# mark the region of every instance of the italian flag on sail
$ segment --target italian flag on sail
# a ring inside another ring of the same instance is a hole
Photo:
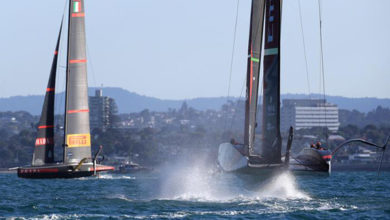
[[[73,2],[73,11],[74,13],[78,13],[81,12],[81,2],[77,0]]]

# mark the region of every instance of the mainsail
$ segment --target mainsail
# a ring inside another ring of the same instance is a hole
[[[263,28],[264,18],[264,10],[265,0],[253,0],[252,3],[249,40],[248,49],[247,81],[246,90],[246,97],[245,120],[244,143],[245,147],[245,154],[248,155],[250,154],[253,148],[255,136],[255,130],[257,125],[256,121],[256,117],[258,100],[259,76],[260,70],[261,52],[262,46]]]
[[[47,87],[43,106],[40,120],[38,126],[38,133],[36,138],[32,164],[33,166],[37,166],[45,164],[54,162],[54,111],[55,95],[56,73],[57,69],[58,53],[60,42],[62,26],[62,21],[61,24],[56,46],[52,63],[49,79]]]
[[[89,114],[87,84],[86,48],[85,29],[85,23],[84,0],[69,0],[69,18],[67,67],[66,80],[66,92],[65,115],[65,134],[64,163],[69,164],[78,164],[82,159],[91,157],[91,142],[90,137]]]
[[[266,3],[265,39],[264,54],[264,65],[263,106],[262,129],[262,156],[270,163],[281,163],[281,146],[280,123],[280,52],[281,18],[281,4],[280,0],[267,0]]]

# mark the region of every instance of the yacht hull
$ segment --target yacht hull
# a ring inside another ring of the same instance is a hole
[[[271,176],[275,173],[287,169],[284,163],[278,164],[270,164],[263,162],[255,156],[246,157],[240,151],[242,146],[238,145],[233,145],[230,143],[224,143],[219,146],[218,155],[218,164],[223,171],[264,177]],[[295,174],[307,174],[322,173],[331,174],[331,152],[328,150],[320,150],[311,148],[309,149],[304,149],[297,157],[291,158],[288,166],[288,170],[293,172]]]
[[[34,166],[22,167],[18,168],[17,173],[18,177],[23,178],[37,179],[60,178],[75,178],[92,176],[99,172],[114,170],[114,167],[101,165],[97,164],[96,167],[96,173],[93,164],[84,164],[76,170],[77,165],[54,164],[52,165],[38,166]]]
[[[218,163],[221,169],[226,172],[232,172],[236,173],[252,175],[261,176],[265,177],[273,174],[278,171],[279,171],[285,167],[284,164],[271,164],[263,162],[258,157],[254,156],[244,156],[241,152],[243,146],[239,145],[233,145],[230,143],[224,143],[219,146],[218,153]]]
[[[239,150],[241,146],[233,145],[230,143],[223,143],[219,145],[218,154],[218,163],[219,165],[224,171],[229,172],[240,170],[248,167],[248,157],[244,156]]]
[[[321,150],[313,148],[306,148],[303,150],[294,158],[291,158],[290,161],[289,168],[291,171],[298,172],[310,171],[315,172],[331,173],[331,152],[328,150]]]

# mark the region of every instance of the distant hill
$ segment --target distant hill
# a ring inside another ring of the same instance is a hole
[[[166,100],[145,96],[119,88],[109,87],[103,88],[103,95],[114,98],[118,106],[120,113],[138,112],[147,109],[154,111],[167,111],[169,108],[174,109],[180,108],[184,100]],[[41,111],[43,99],[43,95],[30,95],[28,96],[16,96],[8,98],[0,98],[0,111],[19,111],[23,110],[29,112],[34,115],[39,115]],[[355,109],[361,112],[367,112],[373,110],[379,105],[390,108],[390,99],[364,98],[349,98],[338,96],[326,96],[327,100],[338,105],[340,109],[344,109],[351,110]],[[198,98],[185,100],[189,106],[199,110],[213,109],[218,110],[227,101],[227,97],[215,97],[213,98]],[[309,95],[297,94],[284,94],[281,99],[292,98],[309,98]],[[60,93],[56,95],[56,100],[64,100],[64,93]],[[57,106],[57,113],[63,113],[63,104]],[[89,95],[92,96],[95,94],[95,88],[89,88]],[[320,98],[321,96],[313,93],[312,98]],[[229,98],[233,100],[238,98]]]
[[[174,109],[180,108],[184,100],[166,100],[145,96],[119,88],[105,87],[103,90],[103,96],[108,96],[114,98],[118,106],[119,113],[138,112],[147,109],[154,111],[167,111],[169,108]],[[15,96],[7,98],[0,98],[0,111],[26,111],[34,115],[40,115],[44,96],[42,95],[29,95],[27,96]],[[225,103],[227,99],[223,97],[218,98],[199,98],[186,100],[188,105],[200,110],[213,109],[218,109]],[[64,105],[56,104],[56,112],[62,114],[63,112]],[[64,101],[64,93],[58,93],[56,96],[56,102],[60,100]],[[94,96],[96,88],[89,88],[88,92],[90,96]]]
[[[103,89],[103,95],[108,96],[114,98],[118,106],[120,113],[137,112],[147,109],[154,111],[166,111],[170,108],[172,109],[176,109],[180,108],[184,100],[167,100],[161,99],[145,96],[119,88],[108,87]],[[219,97],[215,98],[197,98],[193,99],[185,100],[188,105],[199,110],[214,109],[219,109],[225,102],[226,104],[227,99],[223,97]],[[95,91],[95,88],[89,88],[89,95],[94,95]]]

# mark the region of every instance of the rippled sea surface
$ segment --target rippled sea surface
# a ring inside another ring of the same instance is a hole
[[[15,174],[0,174],[0,216],[4,218],[23,219],[121,219],[125,218],[146,219],[216,219],[258,219],[262,218],[291,219],[390,219],[390,172],[384,172],[378,177],[375,172],[334,172],[330,177],[322,176],[295,176],[290,173],[283,173],[278,175],[266,182],[247,184],[246,180],[233,175],[210,171],[204,167],[192,167],[177,169],[168,169],[146,173],[128,174],[104,174],[99,178],[62,179],[48,180],[31,180],[17,178]]]

